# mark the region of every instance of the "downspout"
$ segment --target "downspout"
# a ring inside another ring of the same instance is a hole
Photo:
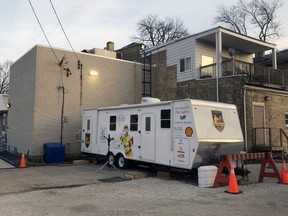
[[[276,48],[273,48],[272,51],[272,65],[273,69],[277,69],[277,57]]]
[[[246,117],[247,119],[246,110],[247,112],[246,105],[246,88],[244,85],[244,93],[243,98],[244,114],[244,126],[245,142],[245,149],[246,153],[248,149],[247,138],[247,122]]]
[[[216,101],[219,102],[219,75],[223,76],[222,75],[222,34],[219,29],[219,31],[215,33],[216,43],[216,75],[215,73],[216,79]]]

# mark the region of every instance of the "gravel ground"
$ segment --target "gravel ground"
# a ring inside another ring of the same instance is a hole
[[[222,215],[241,216],[246,215],[261,216],[265,215],[282,216],[288,215],[288,185],[278,184],[276,179],[265,178],[263,183],[256,183],[260,169],[260,165],[253,165],[248,168],[253,171],[249,177],[250,181],[249,185],[240,185],[239,187],[244,193],[236,195],[224,193],[228,186],[222,186],[218,188],[201,188],[197,186],[197,180],[188,178],[184,175],[169,180],[165,180],[154,177],[150,177],[142,179],[110,183],[98,181],[103,178],[113,177],[112,173],[116,174],[114,176],[123,176],[121,172],[106,168],[101,171],[92,167],[96,179],[90,182],[83,179],[81,184],[72,184],[70,175],[56,175],[57,171],[52,172],[51,177],[55,176],[58,178],[67,178],[67,185],[62,183],[53,187],[45,187],[45,183],[36,185],[31,184],[23,191],[20,186],[16,191],[7,192],[7,187],[4,194],[0,189],[0,204],[1,206],[0,215],[14,216],[18,215],[25,216],[47,216],[106,215],[195,215],[199,216],[214,215]],[[66,167],[72,171],[75,167],[76,171],[73,175],[78,173],[83,175],[83,170],[87,175],[87,179],[91,179],[88,171],[91,167],[91,165]],[[45,174],[45,169],[53,170],[53,167],[43,167]],[[33,170],[38,168],[29,168],[24,171],[29,173],[29,169]],[[29,180],[28,173],[25,180]],[[0,177],[3,175],[0,171]]]

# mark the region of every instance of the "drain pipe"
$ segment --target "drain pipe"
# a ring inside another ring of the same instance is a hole
[[[244,86],[244,93],[243,98],[244,114],[244,126],[245,142],[245,149],[246,153],[248,149],[247,138],[247,122],[246,117],[247,119],[246,110],[247,112],[246,105],[246,86]]]

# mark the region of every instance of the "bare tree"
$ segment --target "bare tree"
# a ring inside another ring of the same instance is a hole
[[[153,46],[165,43],[169,41],[177,39],[189,35],[188,31],[185,27],[182,20],[178,17],[174,18],[168,17],[164,20],[160,20],[157,15],[151,14],[145,18],[141,19],[137,24],[137,31],[139,35],[139,36],[135,37],[131,37],[147,45],[148,46]]]
[[[239,7],[235,5],[228,7],[224,6],[226,5],[222,5],[218,7],[217,8],[218,15],[215,18],[215,23],[222,23],[227,24],[229,28],[230,28],[236,32],[242,34],[247,35],[247,29],[246,25],[247,13],[243,12]]]
[[[250,1],[243,0],[239,0],[236,4],[229,7],[222,5],[217,8],[218,15],[214,19],[215,23],[222,23],[227,25],[228,27],[237,32],[245,35],[249,35],[248,29],[251,29],[258,34],[258,38],[262,41],[266,41],[268,38],[279,37],[281,29],[280,30],[281,23],[277,19],[277,11],[283,4],[282,0],[248,0]]]
[[[13,62],[9,60],[7,60],[3,63],[0,63],[0,94],[2,94],[7,93],[9,89],[10,75],[10,66],[11,66]]]

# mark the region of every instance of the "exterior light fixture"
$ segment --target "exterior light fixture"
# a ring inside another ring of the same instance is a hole
[[[98,74],[98,72],[96,71],[90,71],[89,75],[90,73],[90,76],[97,76]]]
[[[272,99],[268,96],[265,96],[264,99],[266,101],[270,101]]]

